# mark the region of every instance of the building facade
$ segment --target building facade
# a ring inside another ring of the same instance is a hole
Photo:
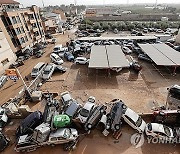
[[[12,50],[8,42],[4,33],[0,27],[0,74],[3,74],[5,70],[9,68],[10,65],[16,61],[16,56]]]
[[[15,52],[19,51],[23,52],[28,49],[29,50],[34,45],[39,42],[43,42],[45,40],[45,36],[43,28],[42,23],[40,16],[39,9],[37,6],[33,6],[30,8],[13,8],[3,9],[1,12],[1,19],[0,19],[3,24],[2,27],[3,25],[2,29],[5,29],[8,34],[7,37],[7,39],[14,53]]]

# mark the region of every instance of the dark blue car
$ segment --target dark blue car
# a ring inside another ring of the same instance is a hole
[[[64,55],[64,57],[68,60],[66,61],[70,61],[73,62],[75,58],[74,58],[73,54],[69,52],[65,52]]]

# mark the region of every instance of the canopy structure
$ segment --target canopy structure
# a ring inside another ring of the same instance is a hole
[[[158,65],[169,66],[174,66],[176,67],[180,65],[180,52],[178,52],[172,48],[165,44],[139,44],[139,45],[143,51],[144,52]]]
[[[91,49],[90,59],[89,64],[89,68],[105,68],[103,69],[112,68],[129,67],[129,63],[126,58],[123,52],[122,51],[121,47],[117,45],[109,45],[105,46],[93,46]]]
[[[90,59],[89,64],[89,68],[109,68],[108,61],[107,57],[106,50],[105,46],[93,46],[91,49]]]
[[[110,40],[155,40],[158,38],[155,36],[123,36],[125,37],[121,36],[123,37],[85,37],[79,38],[76,40],[85,41],[95,41]]]

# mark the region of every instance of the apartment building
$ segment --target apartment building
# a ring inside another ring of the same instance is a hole
[[[1,12],[1,18],[0,20],[2,21],[3,25],[2,29],[5,29],[8,34],[6,37],[14,53],[19,51],[23,52],[26,50],[30,50],[30,48],[34,45],[39,42],[43,42],[45,40],[45,36],[39,11],[40,11],[38,7],[37,6],[33,6],[29,8],[22,8],[18,7],[18,3],[12,0],[9,0],[7,1],[11,4],[5,4],[8,5],[12,4],[11,5],[11,7],[4,7],[4,8]],[[13,2],[16,7],[13,7],[12,8]],[[0,5],[1,3],[1,1],[3,0],[0,0]]]
[[[13,63],[15,62],[16,58],[16,56],[12,50],[6,38],[4,33],[0,27],[0,75]]]

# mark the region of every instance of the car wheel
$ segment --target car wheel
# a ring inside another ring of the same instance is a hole
[[[119,130],[120,128],[120,124],[116,124],[115,127],[116,130]]]
[[[79,62],[77,62],[75,63],[79,65]]]
[[[100,113],[104,113],[104,109],[100,109]]]
[[[124,103],[122,106],[123,109],[126,109],[127,107]]]
[[[92,124],[89,123],[87,126],[88,129],[91,129],[92,128]]]

